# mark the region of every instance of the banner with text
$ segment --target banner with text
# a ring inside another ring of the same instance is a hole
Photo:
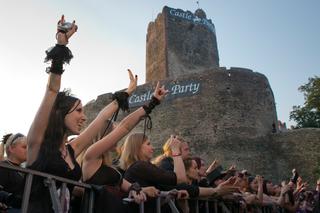
[[[200,90],[200,82],[194,81],[184,81],[182,82],[177,82],[166,84],[165,83],[165,87],[169,92],[165,98],[165,100],[171,100],[180,97],[187,97],[199,94]],[[136,107],[144,105],[146,102],[150,100],[153,94],[154,90],[154,88],[146,91],[137,91],[130,96],[129,101],[129,107]]]

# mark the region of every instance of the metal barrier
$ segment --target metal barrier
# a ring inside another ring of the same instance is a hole
[[[26,174],[24,190],[21,207],[21,213],[27,213],[33,178],[35,176],[39,176],[44,178],[44,184],[48,187],[54,212],[58,213],[62,212],[62,207],[65,203],[65,199],[60,199],[57,190],[56,183],[57,181],[62,183],[60,189],[61,197],[63,198],[67,189],[67,184],[69,184],[80,187],[84,189],[81,212],[86,213],[92,213],[94,208],[94,202],[95,196],[93,188],[91,185],[82,183],[64,178],[33,170],[17,167],[0,162],[0,167],[12,170]],[[247,205],[247,209],[242,207],[239,201],[231,200],[226,200],[214,198],[199,198],[189,199],[189,201],[195,202],[195,213],[203,212],[208,213],[247,213],[249,208],[254,210],[254,212],[265,213],[283,213],[287,211],[280,207],[269,206]],[[162,191],[156,200],[156,213],[161,213],[161,200],[168,204],[172,213],[179,213],[179,211],[175,204],[175,196],[176,190],[172,190],[170,191]],[[144,213],[144,203],[139,204],[139,212]],[[126,198],[122,200],[129,203],[134,201],[132,198]],[[320,208],[319,203],[317,203],[317,212]]]
[[[244,213],[251,212],[246,208],[242,208],[239,202],[232,200],[225,200],[214,198],[203,198],[199,197],[199,198],[188,199],[189,201],[193,201],[195,205],[194,211],[190,211],[190,213]],[[156,207],[156,213],[161,213],[161,200],[166,199],[168,204],[170,207],[172,213],[179,213],[179,211],[175,204],[175,198],[169,195],[171,191],[165,192],[163,190],[157,198]],[[271,206],[248,205],[249,208],[255,210],[252,212],[265,213],[282,213],[286,211],[279,207],[275,209]],[[144,203],[139,203],[139,212],[144,213]],[[128,198],[122,199],[127,203],[134,202],[134,199]],[[202,205],[198,204],[201,203]]]
[[[85,199],[83,206],[82,211],[88,213],[93,213],[94,197],[94,193],[93,189],[91,185],[82,183],[68,179],[56,176],[41,172],[29,169],[17,167],[0,162],[0,167],[12,170],[26,174],[25,185],[24,190],[21,207],[21,213],[27,213],[30,195],[33,178],[36,175],[44,178],[44,184],[48,187],[50,194],[51,199],[53,208],[55,213],[59,213],[62,212],[62,207],[65,203],[65,199],[60,199],[57,191],[56,181],[63,183],[60,189],[61,196],[60,197],[63,198],[66,192],[67,188],[67,184],[69,184],[80,187],[86,189],[83,196]]]
[[[159,195],[156,199],[156,213],[161,213],[161,201],[163,201],[168,204],[170,208],[172,213],[179,213],[179,211],[176,206],[174,202],[175,200],[175,195],[177,192],[177,190],[172,190],[170,191],[161,191]],[[130,198],[125,198],[123,199],[124,203],[133,203],[134,201],[134,199]],[[144,213],[144,203],[140,203],[139,206],[139,213]]]

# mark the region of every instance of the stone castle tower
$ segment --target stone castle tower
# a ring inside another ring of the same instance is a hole
[[[160,80],[169,91],[168,97],[151,113],[153,126],[152,131],[147,133],[159,154],[163,144],[171,134],[179,134],[189,142],[193,154],[204,158],[210,163],[215,157],[226,165],[236,164],[239,169],[246,168],[254,174],[262,174],[266,177],[277,181],[287,178],[294,166],[312,181],[316,178],[312,172],[315,168],[320,166],[317,156],[320,151],[320,131],[299,131],[292,133],[278,133],[276,108],[273,93],[267,78],[263,74],[244,68],[230,68],[220,67],[215,28],[212,22],[206,18],[204,11],[199,9],[194,13],[165,6],[154,22],[149,23],[147,35],[146,66],[146,83],[139,86],[129,99],[131,111],[144,104],[151,98],[156,81]],[[85,106],[88,122],[92,121],[99,111],[111,101],[111,93],[105,93]],[[143,131],[143,121],[133,131]],[[121,120],[126,114],[120,113],[117,120]],[[304,157],[308,153],[308,160]]]
[[[162,79],[173,78],[217,67],[219,67],[219,57],[216,38],[215,27],[211,20],[207,19],[204,11],[199,9],[193,14],[192,12],[183,10],[164,7],[162,13],[158,15],[155,21],[149,23],[146,44],[146,82]]]

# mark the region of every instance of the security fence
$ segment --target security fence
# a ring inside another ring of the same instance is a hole
[[[79,213],[93,213],[95,194],[94,190],[95,186],[75,181],[60,177],[37,171],[24,168],[16,167],[0,162],[0,167],[17,171],[25,174],[25,184],[21,207],[21,213],[27,213],[32,183],[34,176],[39,176],[43,178],[44,183],[49,189],[53,209],[55,213],[63,212],[62,208],[64,205],[65,199],[59,199],[64,197],[67,189],[67,183],[84,189],[84,193],[82,198],[81,209]],[[190,213],[247,213],[251,212],[258,213],[285,213],[286,209],[274,205],[270,206],[250,205],[243,205],[244,203],[240,201],[214,198],[204,198],[200,197],[187,200],[191,209]],[[168,204],[172,213],[179,213],[179,209],[176,204],[176,189],[171,191],[162,191],[156,200],[156,206],[154,212],[161,213],[161,206],[164,204]],[[139,213],[145,213],[145,208],[144,210],[145,203],[141,203],[139,206]],[[135,201],[129,197],[122,200],[125,203],[132,203]],[[60,196],[58,195],[56,183],[61,183],[60,192]],[[319,202],[318,202],[313,212],[320,212]]]
[[[93,213],[94,197],[94,193],[92,185],[82,183],[64,178],[37,171],[24,168],[15,167],[4,163],[0,162],[0,167],[1,167],[26,174],[24,191],[22,200],[21,209],[21,213],[27,213],[32,183],[34,176],[38,176],[43,177],[44,183],[49,189],[52,205],[54,212],[58,213],[62,212],[62,208],[64,205],[65,199],[60,199],[60,197],[63,198],[66,192],[67,188],[67,184],[79,187],[84,189],[84,197],[83,202],[81,206],[81,213]],[[62,183],[60,191],[61,196],[58,195],[56,184],[58,182]]]

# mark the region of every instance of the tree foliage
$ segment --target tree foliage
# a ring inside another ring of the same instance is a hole
[[[297,124],[295,128],[304,128],[309,127],[320,128],[320,78],[317,76],[308,79],[308,83],[305,84],[299,87],[299,92],[303,92],[304,96],[305,102],[303,106],[297,105],[299,106],[293,106],[293,111],[290,112],[290,120],[294,120]]]

